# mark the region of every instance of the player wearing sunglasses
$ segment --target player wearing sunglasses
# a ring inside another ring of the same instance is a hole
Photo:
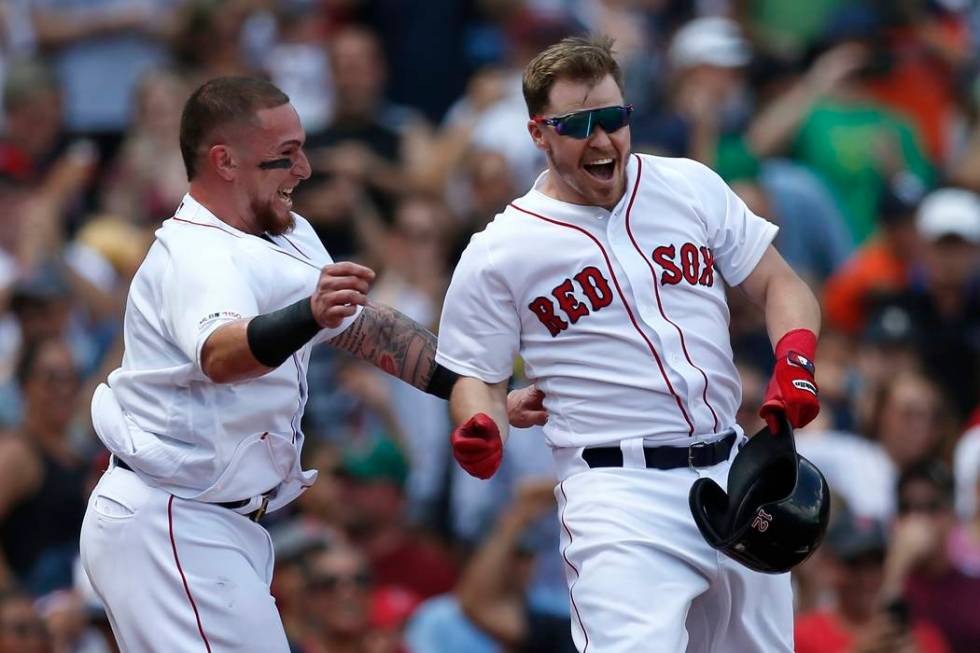
[[[531,120],[538,123],[553,126],[558,134],[577,139],[587,139],[592,134],[593,128],[600,126],[608,133],[614,132],[629,124],[629,120],[633,109],[633,105],[624,105],[577,111],[554,118],[545,118],[538,115]]]
[[[588,204],[611,208],[623,194],[626,162],[630,149],[629,122],[633,107],[625,104],[618,81],[610,75],[597,82],[582,80],[558,80],[552,88],[552,95],[544,113],[535,115],[528,121],[528,128],[535,145],[544,151],[552,168],[557,174],[548,176],[542,192],[573,204]]]
[[[469,243],[454,271],[441,318],[437,361],[461,376],[449,403],[457,427],[452,436],[454,458],[472,475],[486,479],[497,471],[507,433],[505,397],[516,356],[544,394],[550,416],[543,433],[554,454],[558,483],[555,491],[562,530],[561,554],[569,586],[573,640],[578,650],[608,653],[793,651],[792,597],[788,574],[766,576],[720,554],[701,536],[688,504],[693,481],[704,476],[723,484],[745,436],[734,420],[742,395],[728,334],[727,285],[737,285],[764,311],[778,361],[761,410],[769,418],[784,413],[795,428],[808,423],[818,410],[813,362],[820,312],[813,295],[771,246],[777,227],[751,212],[714,172],[696,161],[630,153],[630,107],[623,98],[622,76],[608,39],[569,38],[548,48],[528,63],[523,80],[530,137],[549,162],[528,193],[516,199]]]

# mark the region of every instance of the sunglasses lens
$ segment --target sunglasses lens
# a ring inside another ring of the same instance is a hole
[[[615,106],[599,109],[583,111],[571,114],[561,119],[555,126],[556,132],[560,135],[578,139],[584,139],[590,136],[595,125],[600,125],[606,133],[612,133],[617,131],[629,123],[630,115],[630,107]]]
[[[312,578],[309,583],[309,587],[315,591],[319,591],[330,592],[334,591],[343,584],[351,585],[359,589],[369,588],[372,580],[370,574],[364,571],[360,571],[352,575],[325,575]]]
[[[370,587],[371,583],[371,575],[365,572],[361,572],[356,574],[353,579],[356,585],[361,588],[365,588]]]
[[[562,119],[556,126],[556,132],[561,135],[579,139],[587,138],[591,131],[592,119],[592,111],[585,111],[572,114]]]
[[[628,107],[609,107],[595,111],[595,121],[608,133],[612,133],[629,124],[630,114]]]

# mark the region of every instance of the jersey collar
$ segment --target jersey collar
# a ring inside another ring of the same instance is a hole
[[[202,204],[192,197],[190,193],[184,195],[175,213],[174,218],[180,221],[216,227],[237,237],[241,237],[249,235],[221,220]]]
[[[631,153],[628,158],[625,172],[626,182],[626,189],[623,196],[612,211],[596,206],[575,204],[556,199],[546,194],[540,190],[551,171],[545,170],[537,177],[531,190],[514,204],[526,209],[538,211],[566,219],[584,221],[593,223],[597,220],[605,219],[621,212],[628,202],[632,193],[638,172],[637,155]]]
[[[281,247],[277,242],[266,236],[259,236],[239,230],[219,218],[187,192],[176,210],[174,217],[181,221],[190,222],[219,228],[238,237],[256,237],[275,247]]]

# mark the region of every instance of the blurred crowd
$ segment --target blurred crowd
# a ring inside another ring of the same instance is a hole
[[[754,211],[780,226],[775,245],[822,300],[824,324],[816,365],[823,406],[818,420],[797,434],[798,450],[822,468],[836,497],[826,544],[795,572],[798,652],[980,651],[980,162],[980,9],[970,0],[76,0],[0,0],[0,652],[99,653],[115,650],[105,617],[77,562],[78,533],[88,494],[109,460],[90,427],[92,389],[120,362],[127,287],[161,221],[169,217],[187,188],[176,135],[182,103],[195,85],[215,75],[266,75],[289,95],[304,124],[313,176],[296,189],[294,209],[310,220],[335,259],[354,259],[379,271],[372,295],[435,330],[453,265],[470,237],[531,185],[545,163],[526,133],[520,73],[533,54],[566,35],[595,31],[614,37],[633,112],[633,150],[693,158],[714,167]],[[451,461],[447,404],[324,347],[311,364],[304,467],[320,470],[319,481],[292,506],[264,518],[278,553],[273,590],[294,650],[303,653],[468,653],[572,651],[567,596],[558,545],[550,455],[537,428],[512,434],[500,473],[489,482],[471,479]],[[760,314],[735,290],[730,297],[732,339],[744,387],[739,422],[748,434],[763,426],[756,414],[772,364],[771,346]]]

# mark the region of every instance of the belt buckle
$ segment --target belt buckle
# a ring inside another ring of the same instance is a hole
[[[263,495],[260,505],[255,511],[248,516],[249,519],[254,522],[258,522],[265,514],[269,503],[269,499],[268,495]]]
[[[696,450],[704,449],[708,447],[709,443],[699,441],[692,444],[688,447],[688,463],[689,469],[696,472],[698,467],[694,462],[694,458]]]

